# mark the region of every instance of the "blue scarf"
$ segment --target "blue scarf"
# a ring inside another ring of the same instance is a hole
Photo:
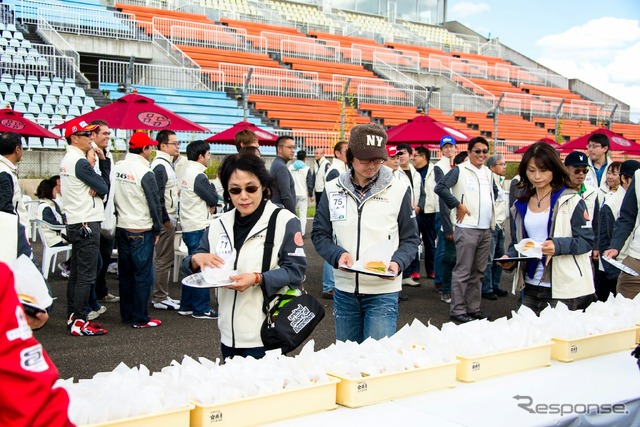
[[[567,187],[562,186],[558,191],[551,194],[550,199],[550,207],[547,225],[547,235],[551,236],[551,224],[557,200]],[[524,225],[524,220],[526,215],[528,202],[517,200],[514,205],[518,213],[522,218],[523,230],[523,238],[529,238],[528,234]],[[537,267],[540,262],[546,263],[546,255],[543,256],[541,260],[537,260],[527,261],[526,270],[527,277],[534,278]]]

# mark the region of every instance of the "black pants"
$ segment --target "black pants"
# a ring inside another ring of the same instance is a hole
[[[100,237],[100,255],[102,262],[100,269],[97,273],[95,290],[97,299],[105,298],[109,292],[106,283],[106,276],[114,245],[115,237],[112,239],[107,238],[102,235]]]
[[[436,240],[436,213],[431,213],[427,214],[420,214],[418,217],[418,226],[420,234],[421,234],[424,248],[424,257],[425,271],[427,274],[434,273],[435,242]]]
[[[86,319],[89,311],[89,298],[91,290],[96,278],[99,260],[99,256],[100,222],[90,222],[86,223],[91,231],[91,234],[83,236],[82,229],[82,224],[71,224],[67,225],[67,236],[72,245],[72,251],[70,269],[70,274],[67,286],[67,315],[74,314],[74,318],[79,319]]]

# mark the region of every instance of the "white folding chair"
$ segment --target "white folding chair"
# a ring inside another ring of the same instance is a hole
[[[22,200],[26,208],[28,213],[28,217],[30,225],[29,234],[29,239],[34,242],[35,242],[37,238],[37,234],[36,227],[37,229],[36,218],[38,206],[41,202],[38,200]]]
[[[52,230],[59,231],[63,231],[67,228],[63,225],[53,225],[42,220],[36,220],[38,232],[40,236],[43,245],[42,264],[42,269],[45,280],[47,279],[50,271],[54,273],[57,265],[57,254],[63,252],[65,253],[65,259],[69,259],[72,247],[71,244],[62,246],[51,247],[47,246],[46,238],[42,229],[42,225],[48,227]]]
[[[188,255],[188,250],[185,244],[182,240],[182,231],[176,231],[174,241],[174,254],[173,277],[173,282],[178,282],[180,274],[182,260]]]

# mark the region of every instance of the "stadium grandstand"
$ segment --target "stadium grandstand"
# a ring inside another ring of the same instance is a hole
[[[488,39],[457,22],[446,22],[446,1],[440,0],[433,8],[418,0],[374,2],[250,0],[4,0],[0,6],[1,102],[56,133],[54,126],[99,107],[133,90],[154,99],[157,103],[209,129],[210,134],[179,132],[182,152],[190,140],[203,139],[245,119],[275,134],[292,134],[299,148],[330,148],[352,125],[372,122],[392,127],[416,116],[419,111],[471,135],[485,135],[508,160],[518,160],[515,149],[547,136],[565,142],[606,125],[629,139],[640,141],[640,126],[632,122],[628,105],[580,81],[567,79],[493,39]],[[62,152],[66,144],[63,140],[28,138],[29,149]],[[117,130],[113,136],[113,149],[124,150],[127,131]],[[212,154],[232,153],[232,146],[212,144]],[[273,147],[265,147],[262,154],[274,155]]]

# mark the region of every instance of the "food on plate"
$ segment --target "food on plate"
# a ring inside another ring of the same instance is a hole
[[[523,251],[525,251],[527,250],[535,247],[535,242],[531,241],[527,241],[524,246]]]
[[[379,261],[370,261],[365,264],[365,269],[366,269],[373,272],[383,274],[387,272],[387,267],[383,262]]]

